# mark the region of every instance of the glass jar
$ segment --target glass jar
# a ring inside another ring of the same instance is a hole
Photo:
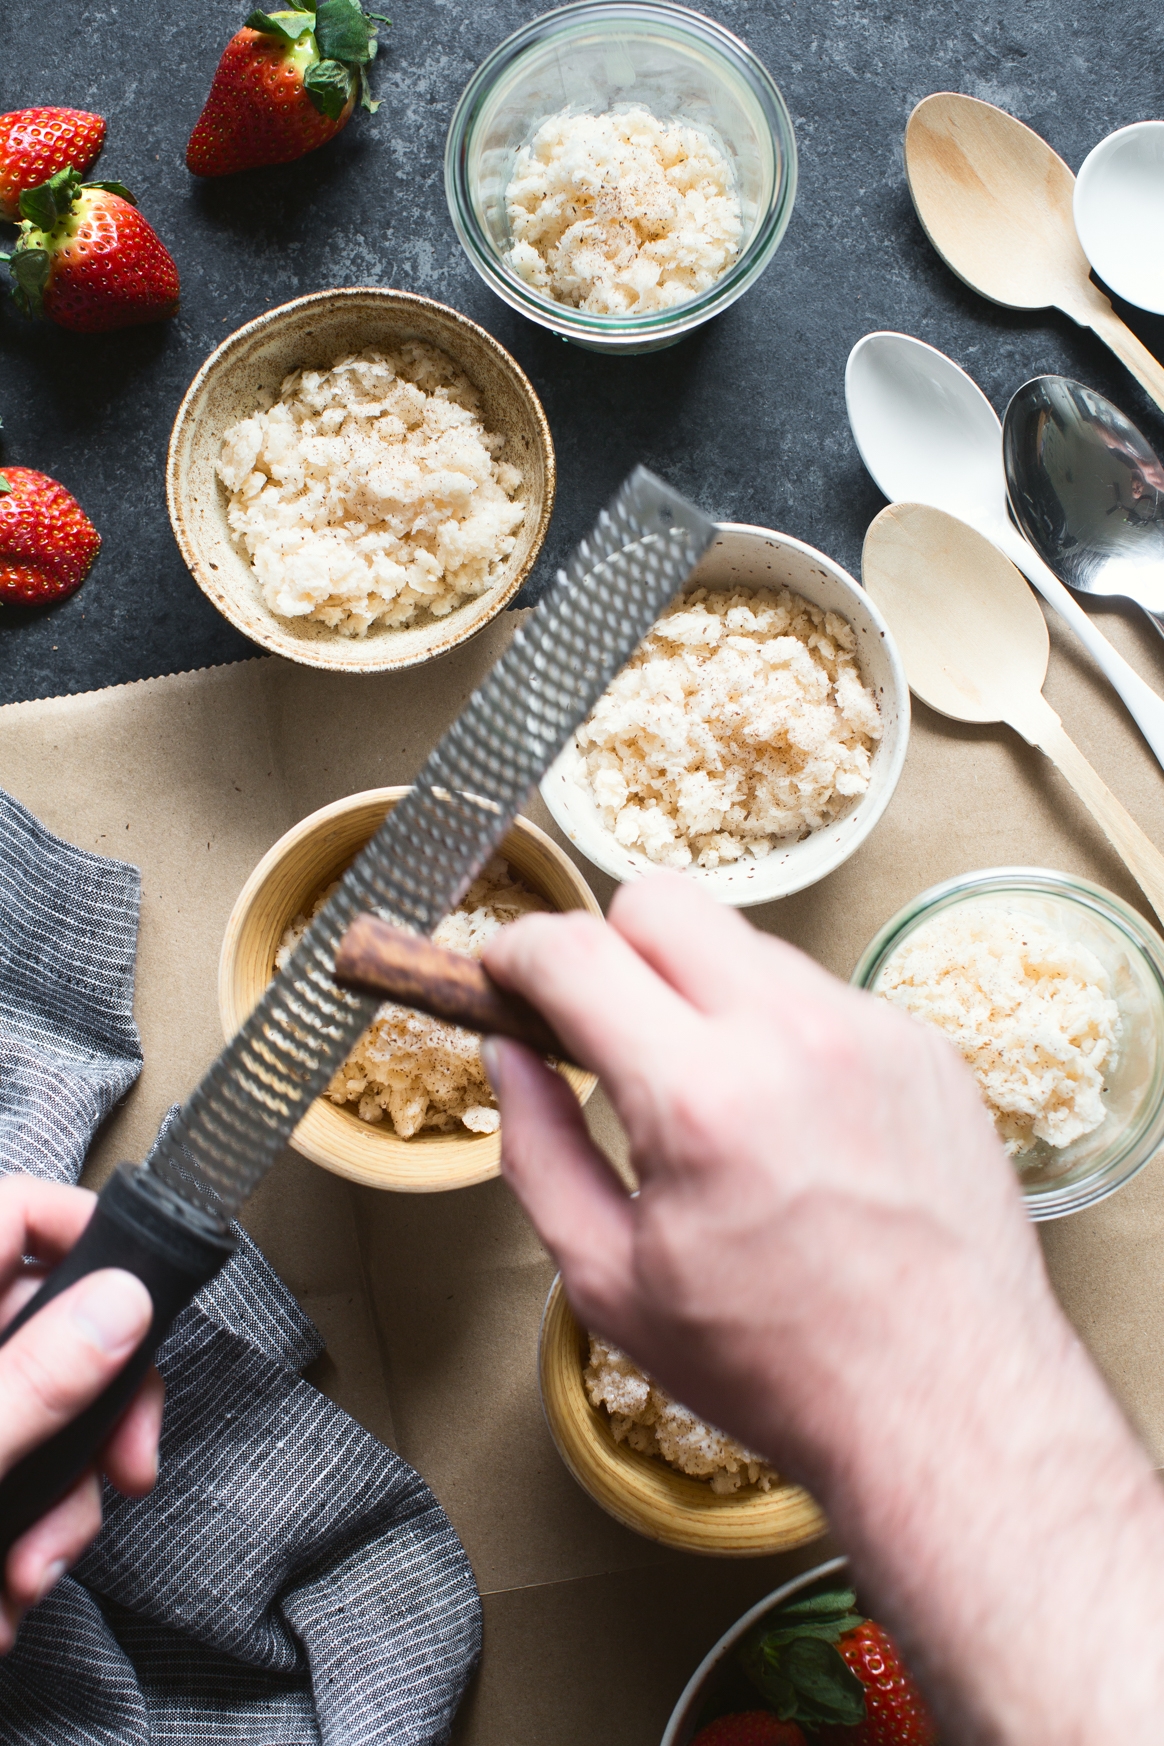
[[[531,21],[503,42],[479,67],[456,106],[444,154],[446,195],[454,225],[472,264],[495,292],[514,308],[566,339],[596,351],[629,355],[667,347],[738,299],[764,270],[788,226],[796,188],[796,150],[791,118],[776,84],[747,46],[717,23],[668,0],[581,0]],[[733,171],[743,213],[743,242],[735,262],[710,288],[674,307],[627,315],[589,313],[557,302],[528,285],[506,264],[512,238],[504,199],[518,152],[548,117],[566,111],[597,114],[628,106],[643,107],[661,120],[678,120],[701,129],[725,152]]]
[[[925,891],[883,927],[861,957],[852,978],[853,985],[875,992],[888,960],[919,926],[969,903],[998,909],[1009,916],[1032,917],[1091,951],[1103,966],[1121,1019],[1117,1062],[1105,1076],[1103,1099],[1108,1113],[1098,1128],[1060,1149],[1038,1140],[1013,1159],[1030,1216],[1037,1221],[1056,1218],[1096,1204],[1132,1178],[1164,1144],[1164,942],[1136,911],[1110,892],[1071,875],[1038,869],[1003,868],[961,875]]]

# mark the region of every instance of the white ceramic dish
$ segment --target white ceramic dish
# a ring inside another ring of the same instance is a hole
[[[1074,220],[1081,245],[1097,275],[1119,296],[1147,311],[1164,315],[1164,120],[1138,122],[1113,132],[1090,152],[1080,169],[1073,198]]]
[[[901,661],[882,616],[857,582],[825,554],[782,533],[742,524],[726,523],[686,586],[721,590],[741,587],[787,587],[815,605],[844,617],[856,630],[862,677],[876,692],[883,723],[883,736],[874,753],[870,786],[837,821],[802,840],[778,847],[762,860],[750,859],[715,869],[691,868],[688,874],[719,900],[742,908],[776,900],[817,883],[848,859],[872,831],[892,797],[905,761],[910,719],[909,691]],[[542,796],[559,827],[591,862],[621,882],[660,870],[641,853],[623,848],[607,828],[586,786],[577,777],[582,760],[573,739],[540,784]]]
[[[696,1723],[713,1679],[726,1659],[749,1630],[772,1610],[790,1600],[827,1576],[848,1580],[848,1567],[846,1558],[838,1557],[816,1566],[781,1586],[757,1603],[730,1627],[708,1653],[692,1675],[672,1712],[660,1746],[688,1746],[693,1737]]]

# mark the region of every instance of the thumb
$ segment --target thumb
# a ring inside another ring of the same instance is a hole
[[[92,1402],[115,1376],[145,1336],[154,1313],[149,1293],[136,1276],[119,1269],[105,1269],[82,1279],[51,1301],[0,1348],[0,1474],[7,1471],[30,1450],[49,1438]]]

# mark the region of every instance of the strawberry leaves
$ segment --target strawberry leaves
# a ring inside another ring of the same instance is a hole
[[[378,47],[376,30],[356,0],[319,0],[315,18],[315,35],[322,57],[340,62],[366,65],[374,57]]]
[[[85,183],[75,169],[68,167],[57,172],[45,182],[21,193],[19,203],[21,215],[26,224],[45,233],[53,231],[72,209],[79,194],[86,188],[99,189],[115,194],[132,205],[137,205],[135,197],[124,184],[110,180]]]
[[[332,58],[315,63],[307,69],[303,79],[304,88],[316,109],[331,120],[338,120],[352,95],[356,77],[345,66]]]
[[[36,187],[24,190],[20,195],[19,206],[22,218],[43,232],[50,232],[71,209],[82,186],[81,175],[70,166],[57,172],[45,182]]]
[[[855,1594],[850,1590],[830,1590],[789,1603],[760,1623],[745,1640],[738,1657],[740,1667],[779,1719],[817,1727],[826,1725],[857,1726],[866,1716],[865,1689],[834,1645],[843,1633],[863,1623],[863,1615],[855,1611]]]
[[[12,279],[12,297],[21,313],[33,319],[40,319],[43,315],[43,295],[50,276],[51,263],[48,251],[42,248],[27,248],[21,247],[6,257]]]
[[[305,11],[297,11],[279,14],[269,14],[256,9],[245,19],[245,27],[279,37],[289,46],[293,46],[305,33],[314,29],[315,17],[313,13]]]

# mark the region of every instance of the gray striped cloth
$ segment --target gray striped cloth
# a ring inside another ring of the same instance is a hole
[[[323,1347],[317,1331],[244,1232],[237,1256],[180,1317],[158,1356],[167,1391],[158,1486],[147,1499],[132,1501],[106,1491],[104,1530],[81,1564],[24,1620],[14,1652],[0,1664],[0,1740],[7,1746],[424,1746],[447,1740],[454,1711],[480,1654],[480,1605],[469,1563],[445,1514],[417,1473],[298,1376]],[[140,881],[136,868],[79,851],[48,833],[26,810],[0,791],[0,1172],[19,1170],[64,1182],[76,1179],[97,1124],[134,1082],[142,1064],[132,1004]]]

